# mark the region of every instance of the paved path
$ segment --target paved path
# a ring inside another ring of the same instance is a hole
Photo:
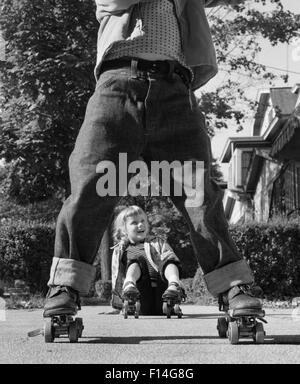
[[[11,310],[6,312],[6,321],[0,321],[0,363],[89,363],[112,364],[171,364],[234,363],[300,363],[300,320],[291,309],[266,310],[268,323],[264,326],[267,333],[264,345],[255,345],[251,339],[242,339],[238,345],[231,345],[227,339],[220,339],[217,334],[216,324],[219,313],[217,307],[207,306],[186,305],[182,306],[184,314],[183,319],[158,317],[141,317],[137,320],[131,317],[126,320],[119,314],[110,314],[111,310],[109,306],[85,306],[79,314],[84,320],[85,329],[83,335],[78,344],[70,344],[67,338],[60,338],[51,344],[45,344],[42,335],[30,338],[26,335],[31,330],[42,327],[42,310]]]

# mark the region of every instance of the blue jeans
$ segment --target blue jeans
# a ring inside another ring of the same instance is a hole
[[[203,161],[205,169],[204,184],[204,203],[199,207],[185,207],[185,196],[170,196],[175,205],[185,218],[190,232],[191,241],[198,261],[203,271],[208,290],[215,296],[238,284],[247,284],[253,281],[252,274],[246,262],[237,251],[229,234],[222,203],[222,193],[216,183],[210,178],[211,156],[210,142],[205,125],[205,119],[197,104],[196,98],[178,74],[174,73],[170,76],[138,70],[133,66],[104,71],[98,80],[95,91],[87,106],[85,118],[69,161],[71,188],[71,195],[65,202],[59,215],[56,229],[55,252],[48,285],[67,285],[83,293],[87,292],[94,277],[93,263],[103,234],[109,222],[114,207],[119,200],[118,196],[101,197],[97,194],[96,185],[101,175],[95,171],[99,161],[107,160],[113,162],[118,172],[119,153],[127,153],[128,164],[141,158],[149,165],[151,161],[181,161],[196,160]]]

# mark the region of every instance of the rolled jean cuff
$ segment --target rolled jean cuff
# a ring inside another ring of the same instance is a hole
[[[228,264],[220,268],[208,273],[204,275],[204,279],[206,283],[208,291],[215,297],[224,292],[237,285],[246,284],[251,284],[254,280],[253,275],[249,266],[245,260],[239,260],[239,261]]]
[[[92,265],[79,261],[71,259],[66,259],[54,257],[52,263],[50,274],[50,278],[48,282],[48,286],[58,286],[56,285],[66,286],[70,287],[77,291],[81,294],[84,295],[88,294],[91,286],[95,279],[96,273],[96,268]]]

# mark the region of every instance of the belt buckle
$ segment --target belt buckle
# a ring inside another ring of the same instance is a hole
[[[158,64],[155,62],[154,61],[151,65],[149,72],[150,73],[157,73],[158,71]]]

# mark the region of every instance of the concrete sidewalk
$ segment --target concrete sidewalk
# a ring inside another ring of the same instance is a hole
[[[108,306],[85,306],[78,315],[83,318],[85,327],[82,338],[75,344],[70,344],[68,338],[63,337],[56,339],[54,343],[46,344],[42,335],[29,338],[27,332],[43,327],[42,310],[12,310],[6,311],[6,321],[0,321],[0,363],[28,363],[60,363],[137,364],[165,364],[256,363],[260,364],[269,363],[279,364],[292,363],[300,363],[300,324],[299,309],[266,309],[266,318],[268,324],[263,325],[267,334],[264,344],[260,345],[253,343],[252,339],[242,339],[238,345],[231,345],[227,339],[220,339],[216,330],[217,318],[220,314],[217,308],[212,306],[182,305],[184,318],[146,317],[141,316],[138,320],[131,317],[125,320],[120,314],[112,314],[112,309]]]

